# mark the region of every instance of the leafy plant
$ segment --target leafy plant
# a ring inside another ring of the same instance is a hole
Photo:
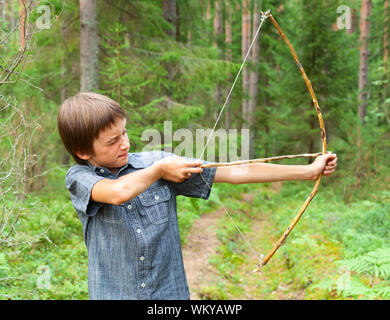
[[[326,290],[331,293],[347,298],[347,297],[373,299],[390,298],[390,248],[380,248],[355,258],[338,261],[337,264],[341,266],[343,274],[336,279],[325,279],[312,288],[321,288]]]

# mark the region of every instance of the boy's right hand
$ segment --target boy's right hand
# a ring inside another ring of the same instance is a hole
[[[203,169],[199,167],[204,163],[200,160],[188,161],[181,157],[177,156],[169,156],[171,157],[166,157],[154,163],[158,166],[161,173],[161,178],[170,181],[178,183],[182,182],[186,179],[190,178],[192,173],[202,173]]]

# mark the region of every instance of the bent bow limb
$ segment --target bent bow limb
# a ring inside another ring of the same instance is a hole
[[[290,42],[279,26],[274,18],[271,13],[267,12],[266,14],[273,24],[289,48],[293,56],[294,60],[298,67],[309,91],[317,114],[320,128],[322,145],[322,154],[326,154],[326,134],[325,127],[321,111],[313,88],[310,81],[307,76]],[[265,256],[254,272],[260,271],[261,268],[268,263],[268,262],[283,243],[291,232],[297,223],[316,194],[322,177],[322,172],[317,179],[312,191],[302,206],[297,215],[290,224],[287,229],[284,233],[274,245],[270,252]]]

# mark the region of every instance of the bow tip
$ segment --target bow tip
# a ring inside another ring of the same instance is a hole
[[[261,14],[266,16],[270,15],[271,11],[269,8],[268,10],[264,12],[260,10],[260,12]]]
[[[260,264],[253,270],[253,274],[254,273],[260,272],[263,265],[261,264]]]

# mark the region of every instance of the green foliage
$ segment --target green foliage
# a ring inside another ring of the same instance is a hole
[[[194,222],[203,214],[207,214],[212,210],[216,210],[216,204],[212,197],[206,202],[202,199],[183,197],[177,197],[178,215],[178,222],[180,230],[180,237],[182,245],[185,245],[187,242],[187,237],[189,233]]]
[[[331,246],[325,239],[318,237],[314,235],[306,233],[302,235],[298,234],[280,249],[280,254],[283,258],[286,267],[290,273],[289,277],[295,288],[305,288],[318,278],[320,271],[318,267],[319,265],[323,266],[325,258],[324,256],[332,254],[334,249]]]
[[[385,69],[383,58],[384,13],[382,0],[376,1],[372,9],[369,64],[367,117],[365,125],[361,128],[362,144],[356,147],[356,108],[358,100],[359,36],[358,28],[353,33],[333,29],[339,0],[313,1],[302,0],[286,2],[263,0],[262,8],[269,8],[292,43],[315,89],[327,128],[328,149],[338,153],[339,165],[336,175],[322,181],[319,192],[285,244],[274,258],[264,280],[253,280],[254,292],[268,298],[277,298],[279,284],[293,290],[307,290],[309,297],[342,299],[359,298],[379,299],[389,297],[388,245],[390,236],[390,195],[389,191],[390,115],[389,71]],[[16,203],[23,213],[12,236],[25,243],[22,247],[1,249],[0,258],[0,295],[5,298],[22,299],[87,299],[87,255],[81,232],[81,225],[75,214],[64,186],[64,178],[68,163],[57,132],[56,119],[62,91],[67,97],[79,92],[79,1],[51,0],[53,23],[51,28],[34,34],[26,64],[18,66],[12,80],[21,75],[18,83],[1,87],[0,129],[0,150],[2,155],[11,154],[13,143],[3,132],[16,134],[5,125],[14,109],[3,107],[11,103],[19,106],[29,131],[34,133],[31,142],[31,153],[36,155],[33,165],[25,172],[27,200]],[[154,129],[163,134],[165,120],[172,120],[173,130],[185,128],[194,133],[196,129],[213,127],[218,106],[215,96],[215,85],[220,84],[224,96],[241,64],[241,6],[234,7],[232,18],[232,44],[228,45],[218,38],[219,49],[213,46],[213,19],[207,19],[203,1],[179,1],[180,29],[174,40],[166,34],[173,26],[164,19],[161,1],[154,0],[136,1],[99,1],[99,91],[118,101],[127,112],[131,152],[141,151],[146,143],[140,139],[145,129]],[[248,67],[260,70],[258,103],[256,111],[256,136],[254,142],[256,156],[268,156],[320,150],[315,114],[309,94],[288,50],[270,22],[266,20],[262,30],[259,64]],[[202,216],[220,208],[222,200],[243,234],[252,232],[253,221],[260,217],[267,220],[267,226],[257,232],[262,234],[261,252],[271,246],[275,236],[282,233],[312,189],[312,182],[287,182],[277,194],[269,183],[259,187],[217,185],[208,201],[178,197],[178,214],[181,242],[185,244],[192,225]],[[202,288],[200,295],[206,299],[224,299],[234,296],[243,297],[245,291],[241,287],[242,272],[251,253],[228,216],[220,219],[216,233],[222,244],[210,260],[222,278],[221,282]],[[232,117],[231,128],[240,128],[243,95],[240,77],[227,107]],[[16,35],[0,47],[3,67],[18,50],[19,43]],[[2,193],[14,183],[12,179],[0,185],[4,208],[11,208],[19,193]],[[37,283],[42,271],[45,266],[51,271],[51,289],[39,289]],[[0,22],[0,36],[2,40],[11,26],[6,18]],[[157,147],[176,147],[180,141],[168,142],[163,139]],[[359,10],[359,1],[344,1],[350,8]],[[254,193],[252,203],[242,198],[250,191]],[[223,59],[228,49],[232,50],[232,62]],[[326,276],[335,272],[339,278],[325,280]],[[35,10],[30,17],[32,25],[38,17]],[[231,6],[241,5],[241,1],[232,1]],[[303,164],[298,160],[282,164]],[[2,167],[1,172],[8,172],[9,167]],[[363,173],[355,174],[360,165]],[[12,123],[18,125],[16,117]]]
[[[340,262],[340,264],[359,274],[363,275],[367,274],[372,276],[386,279],[390,277],[390,248],[380,248],[376,250],[368,252],[364,255],[354,258],[345,260]]]
[[[88,299],[87,276],[87,252],[84,244],[80,223],[67,194],[58,192],[54,194],[48,194],[39,197],[30,195],[26,202],[25,210],[19,220],[17,237],[21,243],[18,247],[3,248],[0,264],[0,269],[6,271],[7,281],[0,281],[0,296],[13,299]],[[6,275],[0,271],[0,278]]]
[[[224,288],[221,288],[221,286],[217,286],[213,285],[215,286],[206,286],[202,287],[198,293],[201,299],[204,300],[227,300],[227,296]]]
[[[357,73],[352,71],[358,63],[358,53],[355,49],[354,45],[356,38],[355,34],[346,35],[345,30],[331,31],[339,1],[331,0],[321,2],[300,0],[283,4],[283,10],[276,15],[276,7],[273,11],[276,19],[292,44],[312,84],[324,116],[329,142],[332,143],[333,137],[340,139],[348,139],[350,135],[342,134],[351,130],[349,112],[355,111],[355,101],[353,97],[356,93],[355,84],[357,80]],[[317,119],[311,99],[305,84],[284,41],[280,41],[280,36],[273,31],[273,25],[264,30],[262,41],[261,72],[267,74],[268,85],[262,87],[261,94],[261,100],[265,106],[259,110],[258,116],[260,120],[269,129],[260,138],[256,145],[264,146],[273,154],[293,154],[310,148],[310,136],[315,138],[314,150],[320,150]],[[341,158],[343,150],[335,149],[330,150],[336,150]]]
[[[10,267],[8,263],[7,257],[5,253],[0,253],[0,282],[2,277],[3,278],[7,275],[10,270]]]
[[[377,203],[366,200],[353,203],[347,212],[340,217],[336,218],[331,227],[331,231],[337,240],[341,240],[344,243],[345,253],[347,257],[351,257],[362,254],[385,245],[390,241],[390,218],[388,214],[390,207],[388,203]]]
[[[321,281],[316,287],[324,289],[330,292],[334,291],[338,295],[346,298],[350,297],[362,299],[367,299],[390,298],[390,248],[380,248],[357,257],[335,262],[342,267],[343,273],[338,279],[330,279],[328,278]]]

